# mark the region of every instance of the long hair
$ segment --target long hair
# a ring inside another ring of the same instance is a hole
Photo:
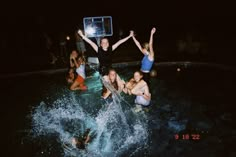
[[[117,81],[113,81],[115,82],[111,82],[111,84],[117,91],[118,89],[118,85]],[[107,92],[108,89],[103,85],[102,91],[102,95]],[[108,96],[111,97],[113,95],[111,94]]]
[[[115,81],[110,83],[117,91],[118,89],[117,76],[117,72],[116,74],[116,78]],[[102,95],[107,92],[107,89],[103,84]],[[112,71],[116,72],[115,69],[111,69],[113,68],[109,69],[109,73]],[[109,95],[112,96],[112,95],[113,94]]]

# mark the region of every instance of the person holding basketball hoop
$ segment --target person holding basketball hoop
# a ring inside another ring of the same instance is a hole
[[[126,37],[120,40],[111,46],[110,47],[108,38],[101,38],[100,43],[100,47],[91,40],[83,34],[81,30],[79,30],[78,33],[82,38],[84,40],[97,52],[97,54],[99,62],[99,72],[102,76],[107,75],[110,68],[112,68],[112,51],[113,51],[120,45],[125,42],[130,38],[133,36],[134,32],[132,31],[131,30],[129,36]]]

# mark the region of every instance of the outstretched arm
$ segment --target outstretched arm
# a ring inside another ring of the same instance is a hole
[[[120,45],[125,42],[131,37],[133,36],[133,31],[130,31],[130,35],[120,40],[113,45],[112,46],[112,51],[113,51]]]
[[[156,28],[152,28],[149,42],[150,55],[153,59],[154,58],[154,54],[153,45],[153,35],[156,31]]]
[[[91,47],[97,52],[98,52],[98,46],[91,40],[84,35],[80,29],[78,32],[78,33],[82,38],[84,40],[89,44],[90,44]]]
[[[72,60],[72,58],[70,58],[70,66],[72,69],[75,65]]]
[[[140,51],[144,54],[146,53],[144,52],[143,52],[141,44],[139,42],[135,37],[134,35],[133,38],[133,39],[136,45]]]

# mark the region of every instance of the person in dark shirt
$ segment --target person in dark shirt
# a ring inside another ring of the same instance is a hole
[[[112,51],[113,51],[120,45],[125,42],[131,37],[132,37],[134,33],[131,30],[129,36],[126,37],[120,40],[111,46],[110,47],[109,42],[107,38],[102,38],[100,42],[100,46],[99,46],[92,41],[83,34],[81,30],[79,30],[78,33],[82,38],[84,40],[97,52],[97,54],[99,62],[99,73],[103,76],[108,74],[108,71],[111,67],[112,69]]]

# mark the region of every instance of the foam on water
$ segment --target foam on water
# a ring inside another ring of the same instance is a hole
[[[148,134],[145,115],[133,113],[129,107],[128,111],[123,111],[125,104],[127,107],[127,102],[121,101],[124,99],[110,85],[103,82],[106,87],[113,92],[113,102],[110,104],[104,104],[99,110],[97,114],[93,115],[83,109],[83,102],[76,100],[76,96],[75,93],[69,93],[66,98],[62,98],[58,99],[49,105],[43,102],[42,102],[32,111],[32,129],[34,134],[34,138],[41,138],[42,136],[49,136],[52,134],[56,134],[58,138],[57,140],[61,143],[63,149],[63,144],[69,143],[74,134],[80,135],[89,127],[92,131],[92,135],[93,135],[91,143],[87,146],[86,151],[77,150],[73,151],[72,147],[68,149],[64,149],[64,154],[60,154],[63,156],[99,156],[103,157],[110,156],[120,156],[126,154],[132,155],[142,149],[147,144]],[[91,99],[92,95],[87,95],[88,99]]]

